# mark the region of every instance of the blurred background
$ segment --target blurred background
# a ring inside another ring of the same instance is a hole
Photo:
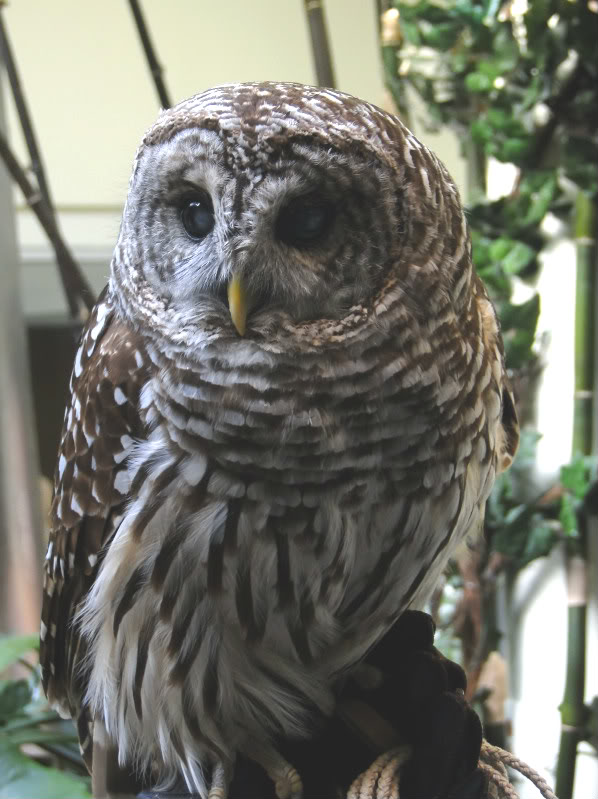
[[[260,0],[214,4],[195,0],[83,3],[73,0],[1,2],[0,185],[0,634],[0,796],[87,796],[89,791],[70,727],[54,718],[41,698],[34,654],[52,479],[72,359],[89,298],[105,285],[136,146],[161,107],[219,83],[254,80],[284,80],[331,85],[397,113],[446,164],[468,207],[476,264],[499,310],[523,431],[521,448],[512,471],[498,483],[489,505],[484,539],[476,550],[461,553],[432,602],[441,648],[467,669],[471,699],[485,722],[487,738],[509,748],[540,771],[563,799],[598,797],[598,634],[598,549],[596,529],[595,321],[598,164],[598,3],[594,0],[417,0],[386,2],[382,0]],[[150,70],[142,22],[133,12],[142,10],[149,44],[161,69]],[[521,797],[533,796],[535,789],[517,783]]]

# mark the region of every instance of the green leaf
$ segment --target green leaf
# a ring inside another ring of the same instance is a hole
[[[13,744],[20,746],[20,745],[33,743],[38,745],[67,744],[74,744],[78,743],[78,737],[74,728],[71,734],[63,733],[54,729],[34,729],[21,730],[17,733],[11,734],[7,736]]]
[[[531,147],[529,138],[512,137],[506,140],[497,151],[497,156],[501,161],[508,162],[519,163],[524,160],[529,153]]]
[[[578,534],[577,525],[577,519],[572,499],[569,494],[564,494],[561,500],[561,506],[559,516],[559,520],[563,528],[565,535],[572,538],[576,538]]]
[[[469,59],[467,53],[462,51],[457,51],[451,53],[451,67],[453,73],[461,73],[465,71],[469,63]]]
[[[32,698],[30,684],[25,680],[21,679],[19,680],[9,680],[0,682],[0,722],[13,716],[30,702]]]
[[[522,504],[514,507],[509,510],[505,516],[504,521],[506,525],[512,525],[519,521],[523,515],[528,509],[526,505]]]
[[[401,32],[405,39],[411,43],[415,45],[421,45],[421,37],[417,25],[411,22],[406,21],[402,19],[401,22]]]
[[[518,560],[525,546],[528,535],[529,526],[529,522],[531,515],[531,510],[529,506],[524,504],[520,504],[509,509],[500,525],[492,537],[492,550],[502,553]]]
[[[87,799],[91,797],[87,781],[79,777],[75,777],[65,772],[42,766],[23,754],[17,746],[7,739],[4,735],[0,734],[0,773],[2,777],[0,784],[0,799]]]
[[[528,245],[522,242],[516,242],[511,248],[502,261],[502,267],[506,273],[512,275],[520,273],[524,269],[536,258],[536,251]]]
[[[513,239],[500,237],[500,238],[495,240],[489,247],[489,254],[492,260],[499,262],[503,261],[516,244],[516,243]]]
[[[471,231],[472,253],[473,259],[478,270],[484,266],[489,264],[490,260],[489,249],[489,242],[488,238],[482,235],[479,231],[472,227]],[[468,215],[471,219],[471,214]]]
[[[590,485],[591,480],[585,457],[581,455],[576,455],[569,464],[562,466],[560,472],[560,479],[562,484],[576,499],[580,500],[584,498]]]
[[[520,330],[518,331],[510,331],[504,336],[505,352],[505,359],[510,369],[520,369],[531,360],[533,353],[534,334],[530,331]]]
[[[492,266],[486,268],[478,269],[478,273],[489,291],[494,302],[498,304],[502,301],[508,300],[511,295],[512,289],[510,280],[504,273],[501,267]]]
[[[536,327],[540,309],[540,296],[536,294],[525,302],[520,304],[505,304],[501,311],[501,322],[504,328],[511,328],[522,329],[535,334]]]
[[[552,527],[538,514],[535,519],[530,529],[521,558],[521,566],[526,564],[537,558],[547,556],[558,539]]]
[[[6,723],[1,732],[12,734],[13,731],[34,727],[41,724],[56,722],[60,720],[60,718],[55,711],[51,710],[45,713],[29,714],[25,716],[21,716]]]
[[[461,27],[451,22],[448,23],[436,24],[432,26],[424,32],[423,36],[425,44],[431,47],[442,51],[446,51],[454,46],[458,37],[461,32]]]
[[[492,127],[488,122],[485,117],[483,117],[473,121],[470,126],[470,132],[473,139],[481,143],[486,143],[490,141],[493,135],[493,131]]]
[[[476,71],[489,78],[491,86],[496,77],[502,74],[503,68],[499,61],[491,60],[485,60],[477,62]]]
[[[508,473],[517,476],[521,476],[533,469],[536,462],[538,442],[542,439],[542,434],[532,428],[524,427],[521,431],[519,446],[511,468]]]
[[[467,90],[473,93],[482,93],[490,91],[492,87],[492,79],[487,75],[476,71],[468,74],[465,78],[464,82]]]
[[[540,296],[536,294],[526,302],[518,305],[506,303],[500,308],[500,313],[507,365],[511,368],[518,369],[532,358],[532,350],[540,307]]]
[[[486,118],[489,124],[496,130],[505,130],[509,128],[512,118],[511,114],[503,109],[495,108],[490,108],[486,114]]]
[[[39,639],[37,635],[22,635],[20,636],[0,636],[0,673],[8,667],[18,661],[22,656],[31,651],[38,649],[39,643]]]
[[[539,189],[531,194],[529,210],[524,218],[524,225],[536,225],[540,223],[548,211],[557,191],[557,175],[553,173],[545,180]]]

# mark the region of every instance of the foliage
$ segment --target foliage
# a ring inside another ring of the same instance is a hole
[[[518,15],[514,2],[501,3],[496,0],[413,0],[395,3],[401,14],[401,29],[405,42],[401,50],[401,59],[413,61],[403,75],[425,100],[433,119],[456,129],[461,136],[467,134],[482,145],[486,154],[528,170],[544,164],[562,167],[562,173],[587,190],[596,190],[596,171],[590,167],[598,161],[598,107],[595,102],[598,82],[598,66],[595,56],[598,15],[591,10],[589,3],[566,0],[537,0],[528,3],[526,12]],[[547,147],[558,143],[558,153],[548,156]]]
[[[37,647],[37,636],[1,636],[0,641],[0,673],[6,677],[0,680],[0,773],[2,777],[0,784],[0,799],[71,799],[84,799],[91,796],[86,771],[79,753],[76,733],[72,722],[63,720],[49,708],[42,696],[39,668],[30,664],[28,657]]]
[[[559,485],[554,489],[532,499],[522,497],[516,489],[517,484],[523,482],[535,462],[535,451],[540,435],[532,430],[524,430],[518,455],[511,469],[498,477],[487,505],[486,516],[486,531],[492,550],[506,556],[517,570],[536,558],[548,555],[555,543],[579,536],[578,521],[579,512],[592,484],[596,481],[596,459],[588,456],[575,455],[570,463],[561,467]]]
[[[518,496],[514,486],[521,477],[534,463],[536,446],[540,436],[533,431],[524,431],[518,456],[511,469],[499,476],[487,505],[486,531],[492,550],[505,556],[520,569],[534,559],[548,554],[560,535],[559,525],[555,521],[553,504],[541,505],[541,497],[533,501],[526,501]]]
[[[538,271],[538,258],[546,242],[541,223],[549,212],[569,220],[576,190],[582,190],[593,196],[598,190],[598,65],[595,53],[598,30],[598,15],[591,10],[589,3],[566,0],[533,0],[523,14],[516,9],[521,3],[482,0],[395,0],[394,5],[400,12],[401,45],[398,49],[398,73],[424,100],[432,125],[452,127],[462,142],[472,175],[477,172],[477,186],[470,192],[468,213],[476,268],[489,289],[501,317],[509,368],[519,370],[534,359],[533,343],[540,305],[537,294],[522,305],[512,305],[514,278],[532,282]],[[520,171],[510,194],[492,202],[485,195],[484,166],[489,157],[515,165]]]

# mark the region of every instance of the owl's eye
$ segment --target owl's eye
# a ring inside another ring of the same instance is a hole
[[[297,248],[307,247],[318,242],[328,233],[334,219],[334,207],[324,199],[309,196],[296,198],[289,203],[280,213],[276,225],[276,235],[284,243]]]
[[[195,197],[186,201],[182,209],[181,214],[182,223],[188,235],[195,239],[202,239],[210,233],[214,226],[214,215],[212,203],[209,197],[207,195],[199,197]]]

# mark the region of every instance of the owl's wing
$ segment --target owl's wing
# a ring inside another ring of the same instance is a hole
[[[127,498],[126,457],[143,426],[137,411],[139,393],[147,377],[147,359],[140,339],[115,316],[105,289],[93,311],[82,334],[71,378],[71,403],[66,410],[55,478],[49,544],[45,562],[40,649],[43,685],[48,698],[66,715],[78,719],[82,690],[77,664],[81,662],[84,645],[73,622],[78,605],[94,582],[103,554],[103,548],[114,534]]]

